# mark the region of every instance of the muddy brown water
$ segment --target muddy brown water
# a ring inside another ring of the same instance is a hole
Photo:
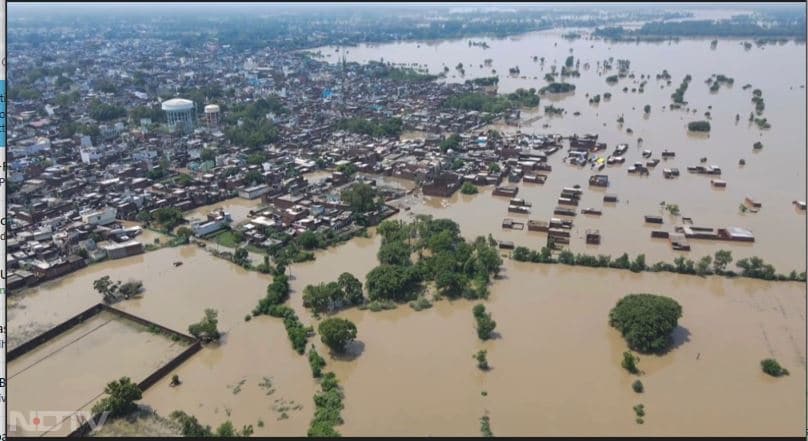
[[[499,338],[484,343],[477,340],[469,301],[438,301],[433,308],[416,313],[406,305],[386,312],[351,310],[339,313],[357,323],[359,335],[348,357],[326,358],[345,388],[344,425],[337,428],[344,435],[479,435],[479,418],[487,412],[496,435],[802,435],[805,425],[805,284],[647,273],[521,263],[506,260],[502,278],[493,284],[487,306],[496,321]],[[541,79],[554,58],[561,64],[571,48],[593,67],[574,80],[579,90],[553,103],[569,111],[563,118],[544,118],[521,130],[552,133],[597,132],[612,150],[616,142],[629,142],[628,164],[640,159],[641,149],[677,151],[677,159],[662,163],[646,179],[628,175],[623,167],[605,168],[621,201],[598,218],[577,217],[572,249],[593,254],[645,253],[649,263],[676,257],[666,242],[653,242],[641,215],[659,213],[659,201],[675,202],[697,225],[750,227],[758,240],[752,245],[691,241],[693,259],[721,248],[731,249],[735,258],[758,254],[782,272],[805,267],[805,217],[791,207],[791,199],[805,199],[805,137],[804,46],[791,43],[744,51],[737,41],[721,40],[716,51],[709,50],[709,40],[684,40],[677,44],[612,44],[583,40],[569,42],[550,32],[489,41],[492,49],[468,48],[466,40],[420,47],[410,43],[351,49],[347,57],[377,59],[381,49],[390,60],[426,62],[432,71],[464,61],[469,78],[483,58],[492,58],[499,73],[516,64],[540,80],[501,78],[500,91],[544,85]],[[206,307],[218,309],[224,337],[221,345],[208,347],[175,369],[184,385],[170,389],[167,378],[147,391],[142,401],[164,415],[180,408],[214,427],[229,418],[238,426],[253,424],[257,435],[305,435],[313,410],[312,396],[317,389],[305,357],[292,351],[282,321],[267,316],[243,321],[264,293],[269,277],[226,263],[191,244],[99,264],[9,297],[9,334],[11,347],[100,301],[91,281],[108,274],[115,280],[141,279],[146,289],[143,298],[118,304],[121,309],[180,331],[201,318]],[[648,292],[670,296],[684,306],[674,350],[663,356],[641,356],[645,394],[631,391],[632,377],[619,366],[625,342],[608,324],[608,312],[624,294]],[[522,218],[506,211],[507,201],[484,190],[476,196],[457,195],[447,200],[413,196],[401,202],[415,213],[428,213],[457,220],[466,238],[489,234],[536,248],[545,242],[542,233],[499,230],[502,217]],[[318,253],[316,261],[291,266],[293,294],[289,302],[306,324],[317,323],[302,306],[301,293],[306,284],[331,281],[347,270],[362,279],[375,264],[380,238],[373,234]],[[581,207],[599,207],[602,193],[586,187],[590,171],[561,164],[561,152],[550,159],[554,169],[545,185],[520,184],[519,196],[533,203],[532,219],[548,219],[561,187],[580,184],[586,189]],[[595,73],[595,60],[630,58],[634,72],[655,75],[665,68],[673,75],[671,87],[650,80],[643,95],[619,91],[632,80],[623,79],[613,88]],[[763,91],[772,130],[760,131],[747,125],[751,91],[740,90],[746,82]],[[684,169],[703,156],[722,167],[729,188],[721,192],[710,189],[708,177],[689,175]],[[684,97],[700,110],[696,115],[661,109],[686,72],[694,77]],[[687,121],[700,118],[711,104],[713,131],[708,138],[689,136],[683,127]],[[775,380],[760,372],[760,359],[775,356],[792,374]],[[704,80],[713,72],[735,77],[735,85],[710,95]],[[748,194],[763,201],[761,213],[740,215],[737,206]],[[604,237],[602,246],[590,248],[577,236],[587,228],[599,228]],[[471,355],[486,348],[492,371],[480,373]],[[613,92],[612,101],[590,107],[583,94]],[[677,167],[684,172],[679,180],[667,181],[660,176],[662,167]],[[636,425],[632,406],[641,403],[646,407],[645,425]],[[528,58],[534,54],[548,58],[544,72]],[[270,396],[258,383],[269,376],[275,390]],[[9,395],[9,409],[22,409],[24,402]],[[648,120],[641,117],[643,104],[654,107]],[[238,200],[229,210],[245,209],[252,203]],[[755,139],[766,145],[760,153],[750,151]],[[322,354],[329,354],[316,336],[311,341]],[[280,420],[282,409],[303,405]],[[627,121],[620,129],[614,121],[621,112]],[[745,168],[736,167],[739,157],[748,159]],[[644,137],[644,147],[636,148],[636,137]],[[665,230],[674,221],[665,214]],[[734,113],[742,114],[736,127]]]
[[[339,314],[356,322],[360,334],[348,357],[328,358],[328,368],[337,374],[346,390],[345,424],[338,429],[345,435],[478,435],[479,417],[488,411],[494,432],[499,435],[766,434],[797,435],[804,427],[805,353],[805,284],[644,273],[505,262],[502,279],[495,282],[487,305],[497,323],[498,339],[483,343],[476,339],[470,301],[439,301],[430,309],[416,313],[407,306],[384,312],[350,310]],[[292,351],[281,321],[262,316],[245,323],[244,318],[264,293],[269,278],[224,262],[193,246],[161,250],[123,260],[104,263],[12,297],[9,309],[11,334],[24,323],[62,320],[99,300],[91,288],[91,281],[103,274],[142,277],[146,290],[142,299],[119,303],[117,307],[181,331],[201,317],[205,306],[219,309],[223,344],[206,348],[175,370],[184,385],[171,389],[167,378],[147,391],[142,401],[164,415],[181,408],[214,427],[229,418],[237,425],[253,424],[258,435],[300,435],[306,432],[313,410],[311,398],[316,390],[306,358]],[[676,335],[677,347],[664,357],[640,356],[646,393],[637,396],[630,388],[633,378],[618,366],[625,342],[607,323],[607,313],[619,298],[630,292],[651,292],[670,296],[681,303],[685,312]],[[361,278],[374,266],[380,238],[374,234],[319,253],[316,261],[291,266],[293,294],[289,303],[307,324],[316,322],[302,307],[300,293],[306,284],[334,280],[345,270]],[[760,371],[759,360],[773,355],[793,374],[779,379],[768,378]],[[471,354],[487,348],[492,371],[479,372]],[[644,426],[635,424],[632,405],[644,403],[648,413]],[[303,404],[281,421],[278,400]],[[258,383],[270,376],[275,390],[270,396]],[[322,354],[329,354],[316,337],[311,340]],[[10,395],[11,410],[22,405]],[[175,259],[186,262],[180,268],[170,265]],[[232,391],[243,380],[239,393]]]
[[[89,411],[103,394],[109,372],[114,372],[121,376],[128,376],[136,382],[140,381],[187,348],[187,343],[173,342],[165,336],[149,332],[145,326],[122,318],[108,312],[102,312],[9,363],[8,373],[10,381],[9,394],[15,397],[13,410],[20,411],[27,417],[33,412],[64,411]],[[60,425],[54,417],[42,418],[41,429],[52,429],[51,435],[66,435],[70,430],[69,424]],[[21,436],[34,436],[39,432],[17,432]]]
[[[362,62],[383,58],[385,62],[423,64],[433,73],[441,72],[444,64],[450,68],[448,82],[459,82],[497,72],[500,94],[520,88],[540,88],[547,84],[543,77],[555,63],[558,71],[568,55],[581,60],[580,77],[567,79],[577,87],[575,93],[543,97],[538,111],[523,112],[522,120],[539,119],[521,127],[498,126],[501,130],[568,135],[594,133],[609,146],[604,157],[619,143],[629,144],[623,166],[608,166],[599,172],[562,163],[565,149],[549,157],[553,168],[545,185],[521,184],[518,196],[534,204],[530,215],[507,213],[507,198],[492,198],[490,186],[474,197],[455,196],[451,201],[431,199],[421,211],[456,218],[467,235],[491,234],[535,249],[547,242],[544,234],[500,230],[502,218],[549,220],[562,187],[581,185],[585,191],[579,207],[603,209],[600,217],[577,215],[571,250],[593,254],[646,254],[647,262],[670,261],[681,254],[695,260],[722,248],[731,250],[736,258],[758,255],[782,272],[805,271],[805,213],[797,211],[791,201],[806,199],[806,128],[805,61],[805,44],[791,42],[745,50],[738,39],[721,39],[715,51],[710,49],[710,39],[683,39],[676,43],[614,43],[583,39],[569,41],[559,37],[564,31],[553,30],[500,39],[483,39],[491,48],[468,47],[468,39],[424,43],[412,42],[347,47],[347,60]],[[751,244],[690,240],[692,252],[674,252],[666,240],[649,238],[653,228],[669,231],[682,220],[664,214],[663,226],[646,226],[643,215],[659,215],[662,201],[678,204],[683,216],[692,217],[695,226],[719,227],[736,226],[751,229],[757,241]],[[647,178],[628,174],[626,169],[636,161],[647,161],[641,155],[643,149],[652,150],[654,159],[665,149],[676,152],[676,158],[660,162]],[[605,76],[617,74],[617,67],[599,76],[596,63],[609,58],[630,60],[635,79],[623,78],[615,85],[606,84]],[[722,179],[728,182],[726,189],[712,189],[709,177],[686,172],[689,165],[699,165],[701,157],[722,168]],[[746,121],[754,106],[750,99],[754,88],[761,88],[766,105],[764,115],[773,128],[763,131]],[[690,110],[670,110],[671,96],[687,73],[693,77],[684,96]],[[688,133],[686,126],[689,121],[703,120],[709,110],[712,129],[708,137]],[[715,73],[734,78],[734,85],[711,94],[705,80]],[[607,190],[588,186],[588,176],[597,173],[608,174],[611,183]],[[740,213],[739,206],[748,195],[764,204],[759,213]],[[582,235],[589,228],[601,230],[601,246],[586,246]],[[611,92],[612,98],[597,105],[589,105],[587,96]],[[560,117],[544,115],[544,106],[551,104],[568,112]],[[682,177],[672,180],[663,179],[662,168],[679,168]],[[606,192],[618,195],[619,203],[605,206],[601,199]],[[465,65],[466,76],[451,78],[458,61]],[[639,87],[641,73],[650,76],[642,94],[630,90]],[[672,77],[670,86],[655,77],[666,68]],[[520,66],[520,77],[508,76],[509,67]],[[533,55],[546,58],[544,67],[532,60]],[[479,67],[487,57],[492,59],[492,67]],[[753,151],[755,141],[763,142],[763,150]],[[642,110],[647,103],[653,108],[647,117]],[[320,48],[324,54],[335,52],[333,47]],[[437,209],[451,203],[451,210]],[[622,114],[624,124],[615,122]],[[743,91],[745,83],[754,87]],[[737,165],[743,157],[747,165]]]

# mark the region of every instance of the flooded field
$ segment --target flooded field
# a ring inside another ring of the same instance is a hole
[[[29,412],[60,410],[90,410],[95,402],[102,397],[105,386],[108,382],[127,375],[135,382],[139,382],[185,349],[188,343],[173,341],[165,336],[149,332],[146,327],[108,312],[102,312],[97,315],[9,363],[8,372],[10,383],[9,394],[15,398],[11,409],[22,412],[27,416]],[[66,435],[70,430],[69,424],[61,426],[53,418],[43,419],[42,428],[58,427],[50,435]],[[24,432],[16,435],[26,436]]]
[[[345,424],[338,429],[345,435],[478,435],[479,417],[488,412],[497,435],[764,434],[798,435],[804,426],[805,354],[805,284],[645,273],[519,263],[506,260],[503,280],[496,280],[487,306],[497,321],[500,338],[482,344],[475,335],[470,301],[441,301],[429,310],[415,312],[405,305],[387,312],[350,310],[340,314],[356,322],[360,334],[350,356],[335,360],[329,356],[327,369],[335,372],[346,390]],[[214,427],[229,418],[238,426],[252,423],[258,435],[304,435],[313,411],[311,398],[316,389],[306,359],[292,351],[280,320],[262,316],[246,322],[242,319],[264,293],[268,278],[212,257],[194,246],[161,250],[127,260],[128,266],[107,262],[10,298],[10,324],[12,334],[24,322],[37,322],[41,316],[58,322],[99,300],[90,287],[93,280],[104,273],[118,279],[136,269],[146,288],[143,299],[120,303],[119,308],[180,330],[201,317],[204,307],[218,308],[225,337],[218,347],[207,347],[176,369],[184,385],[172,389],[165,380],[145,392],[142,402],[164,415],[181,408]],[[647,392],[639,396],[630,390],[632,379],[618,364],[626,343],[607,323],[608,311],[621,296],[634,292],[649,292],[671,296],[683,305],[684,314],[676,333],[677,347],[664,357],[646,356],[639,362]],[[307,284],[334,280],[345,270],[362,279],[375,264],[380,237],[373,235],[318,253],[316,261],[292,265],[292,305],[306,325],[315,321],[303,307],[300,293]],[[760,359],[776,356],[793,375],[773,380],[760,372]],[[492,371],[481,373],[470,356],[482,347],[488,350]],[[631,407],[642,401],[648,412],[645,425],[636,425]],[[316,337],[311,340],[322,354],[329,353]],[[179,269],[171,266],[173,260],[185,261]],[[282,412],[285,408],[289,419],[278,420]],[[266,426],[255,427],[259,418]],[[12,397],[11,409],[19,407]]]
[[[609,146],[602,156],[612,153],[617,142],[629,144],[625,165],[608,166],[601,172],[562,163],[563,150],[548,158],[553,168],[545,185],[521,184],[518,196],[534,204],[529,216],[508,213],[506,198],[492,198],[489,187],[473,198],[457,194],[452,200],[430,199],[417,211],[455,218],[468,236],[488,233],[536,249],[545,243],[544,233],[504,232],[499,228],[504,217],[549,220],[562,187],[581,185],[585,191],[579,208],[603,208],[602,217],[577,216],[571,250],[596,254],[645,253],[649,261],[672,260],[677,256],[666,240],[651,240],[643,215],[660,215],[660,202],[679,204],[682,216],[691,217],[696,226],[717,227],[736,226],[751,229],[757,241],[752,245],[691,240],[690,258],[695,259],[723,248],[732,250],[735,257],[760,256],[783,272],[805,270],[805,212],[797,211],[791,201],[805,199],[806,130],[805,44],[789,43],[744,49],[739,40],[720,39],[715,50],[710,50],[710,40],[683,40],[671,43],[614,43],[583,39],[569,41],[560,37],[561,31],[549,31],[502,39],[484,39],[491,48],[469,47],[466,40],[363,45],[346,49],[348,61],[379,60],[426,65],[431,73],[440,73],[445,65],[451,68],[446,81],[461,81],[498,72],[500,93],[512,92],[518,87],[539,89],[548,83],[543,78],[555,63],[559,72],[568,54],[580,61],[580,77],[566,80],[576,85],[575,93],[542,98],[539,111],[523,112],[523,121],[535,120],[520,127],[498,126],[500,130],[531,133],[596,134]],[[677,157],[659,163],[648,176],[629,175],[626,168],[636,161],[646,162],[640,152],[649,148],[656,159],[664,149],[675,152]],[[616,68],[599,75],[597,63],[611,58],[628,60],[636,78],[622,78],[614,85],[606,84],[605,77],[617,74]],[[750,99],[754,88],[760,88],[767,104],[763,115],[773,127],[762,131],[747,119],[754,106]],[[706,164],[722,167],[721,179],[728,182],[726,189],[711,188],[710,177],[687,173],[687,166],[698,165],[705,156]],[[670,110],[671,95],[688,73],[693,78],[684,96],[689,110]],[[710,112],[710,136],[687,133],[687,122],[706,119],[704,112]],[[712,93],[704,82],[715,73],[734,78],[734,84]],[[601,246],[588,248],[580,238],[588,228],[599,229],[603,237]],[[741,213],[739,206],[748,195],[764,204],[759,213]],[[607,190],[587,186],[589,176],[596,173],[609,175],[610,185]],[[546,116],[543,109],[547,104],[567,110],[563,116]],[[663,179],[662,168],[679,168],[681,176],[674,180]],[[619,204],[604,207],[602,196],[606,192],[618,195]],[[665,215],[663,229],[669,231],[682,220]],[[613,98],[589,105],[589,97],[610,92]],[[639,87],[641,74],[650,76],[643,93],[630,91]],[[666,69],[672,77],[670,86],[655,76]],[[453,68],[461,61],[467,73],[462,79]],[[508,69],[517,66],[522,70],[519,77],[508,75]],[[485,58],[492,58],[492,66],[479,68]],[[752,145],[759,140],[765,147],[755,152]],[[531,57],[546,57],[543,67]],[[647,103],[653,110],[645,116],[643,108]],[[334,52],[334,48],[321,48],[325,54]]]
[[[496,435],[595,435],[799,434],[804,427],[805,351],[805,284],[724,279],[526,264],[506,260],[504,279],[495,282],[488,304],[502,337],[482,344],[475,335],[471,301],[439,302],[429,310],[415,312],[406,305],[385,313],[353,310],[339,314],[357,323],[359,343],[349,359],[329,362],[346,389],[345,425],[339,429],[344,435],[479,435],[479,418],[488,410]],[[639,396],[629,388],[633,380],[620,366],[620,357],[626,346],[618,332],[608,326],[608,312],[623,295],[635,292],[650,292],[673,297],[683,306],[684,314],[676,334],[676,348],[667,355],[640,357],[646,393]],[[355,239],[341,248],[318,255],[317,261],[295,266],[293,288],[299,293],[306,284],[334,280],[346,270],[362,278],[375,263],[378,238],[373,246],[370,239]],[[790,377],[774,380],[760,372],[759,361],[773,355],[794,369]],[[484,347],[493,369],[485,374],[477,369],[471,355]],[[633,405],[642,402],[649,411],[645,426],[634,423]],[[297,295],[290,302],[301,315],[302,300]],[[317,340],[319,353],[328,353]]]
[[[116,303],[117,308],[186,333],[187,326],[203,318],[205,308],[217,308],[219,315],[219,329],[225,334],[219,346],[207,347],[182,364],[176,371],[183,383],[180,387],[170,388],[168,377],[145,392],[142,403],[151,406],[165,417],[177,408],[197,416],[203,422],[215,427],[229,419],[239,427],[245,424],[253,424],[257,435],[289,435],[305,433],[312,411],[311,399],[316,387],[304,357],[297,355],[291,348],[281,321],[264,316],[245,323],[244,318],[264,295],[269,278],[261,274],[247,271],[214,257],[193,245],[168,248],[125,259],[101,263],[65,277],[22,292],[9,299],[9,334],[18,334],[27,330],[33,336],[98,302],[101,296],[92,289],[92,281],[108,274],[113,280],[125,280],[135,277],[144,282],[143,298]],[[304,404],[302,409],[288,412],[288,419],[276,420],[280,413],[272,410],[276,399]],[[265,377],[270,377],[276,391],[269,396],[259,385]],[[12,397],[9,402],[10,409],[18,409],[18,402]],[[235,395],[232,389],[242,380],[246,380]],[[266,423],[262,429],[255,426],[259,417]],[[173,261],[184,261],[181,267],[173,267]]]

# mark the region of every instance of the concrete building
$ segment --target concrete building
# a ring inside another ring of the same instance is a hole
[[[206,220],[200,220],[192,222],[190,225],[194,235],[198,237],[205,236],[225,228],[231,224],[233,220],[230,213],[221,210],[219,211],[214,211],[208,214]]]
[[[238,194],[241,198],[250,200],[255,199],[262,196],[270,191],[270,187],[265,184],[255,186],[246,188],[239,190]]]
[[[144,253],[144,247],[142,243],[133,240],[128,242],[103,245],[102,248],[106,252],[109,259],[118,259]]]
[[[100,210],[94,210],[81,213],[81,217],[83,222],[87,224],[98,225],[106,225],[111,223],[115,221],[117,210],[111,207],[107,207]]]
[[[161,106],[162,110],[166,112],[167,123],[168,127],[171,132],[179,131],[184,134],[188,134],[193,132],[195,119],[195,111],[193,101],[180,98],[175,98],[163,102]]]

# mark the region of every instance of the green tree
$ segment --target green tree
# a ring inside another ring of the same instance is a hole
[[[220,333],[217,328],[218,322],[218,314],[216,310],[210,309],[204,309],[205,317],[200,322],[190,325],[188,329],[189,333],[203,342],[208,343],[206,342],[218,341],[220,337]]]
[[[479,369],[484,370],[488,370],[489,366],[487,360],[487,351],[485,350],[480,350],[474,355],[474,359],[477,361],[477,365]]]
[[[643,254],[639,254],[636,258],[631,264],[629,269],[633,272],[639,272],[644,271],[647,267],[645,261],[645,255]]]
[[[712,257],[708,255],[704,256],[697,262],[696,269],[697,274],[701,276],[706,275],[710,273],[710,266],[712,263]]]
[[[347,304],[353,305],[357,305],[361,304],[365,301],[361,282],[349,272],[343,272],[339,277],[337,282],[342,290]]]
[[[377,255],[379,262],[384,265],[410,265],[411,263],[410,255],[412,251],[408,245],[405,242],[396,240],[388,242],[381,245]]]
[[[378,198],[375,188],[365,183],[357,183],[342,191],[341,198],[344,203],[348,204],[349,210],[359,213],[366,213],[380,208],[381,204]]]
[[[336,282],[322,283],[318,285],[309,285],[304,288],[303,297],[303,303],[305,307],[309,308],[318,313],[334,310],[342,306],[342,302],[344,295],[337,281]]]
[[[490,313],[486,312],[485,306],[481,304],[477,304],[473,309],[473,314],[477,323],[477,331],[478,337],[482,340],[486,340],[490,339],[493,331],[496,327],[496,323],[492,318]]]
[[[166,230],[169,231],[184,221],[182,211],[176,208],[170,207],[163,207],[154,211],[153,216],[156,221]]]
[[[180,410],[174,410],[169,416],[169,418],[180,426],[182,436],[187,437],[209,437],[213,436],[210,426],[205,426],[201,425],[195,416],[189,415]]]
[[[639,370],[636,365],[639,361],[639,357],[636,356],[628,351],[623,352],[623,359],[621,363],[621,366],[628,371],[633,374],[638,374]]]
[[[175,232],[178,237],[184,238],[186,239],[193,235],[193,231],[190,228],[186,227],[179,227]]]
[[[720,274],[724,272],[729,264],[732,263],[732,251],[722,250],[717,250],[713,259],[713,269],[716,274]]]
[[[366,279],[366,286],[370,300],[383,300],[406,301],[411,300],[415,297],[420,286],[421,278],[416,268],[412,266],[386,265],[380,265],[369,272]]]
[[[344,352],[348,344],[357,337],[357,327],[349,320],[341,318],[329,318],[322,321],[318,327],[318,331],[321,336],[321,341],[333,351],[339,353]]]
[[[297,242],[305,249],[310,250],[321,247],[321,243],[320,238],[317,234],[311,231],[306,231],[297,237]]]
[[[104,412],[109,412],[109,417],[114,418],[124,416],[136,410],[138,405],[134,402],[142,398],[142,392],[137,384],[133,383],[129,377],[123,377],[118,380],[108,383],[105,388],[105,393],[108,395],[95,404],[92,410],[93,414],[98,414]]]
[[[322,368],[326,366],[326,361],[319,354],[315,348],[313,344],[309,349],[308,358],[309,362],[312,372],[313,377],[317,378],[321,377],[322,373]]]
[[[243,248],[237,248],[234,253],[233,258],[233,262],[241,266],[245,266],[249,263],[248,259],[249,255],[247,249]]]
[[[117,284],[110,279],[109,275],[101,277],[93,282],[93,288],[101,294],[105,303],[113,303],[118,299],[114,296],[120,284],[120,282]]]
[[[614,308],[610,311],[609,318],[610,325],[618,329],[626,340],[630,348],[635,351],[647,353],[651,352],[656,353],[664,352],[672,344],[672,333],[678,324],[678,320],[682,314],[682,307],[674,300],[667,297],[650,294],[630,294],[619,300]]]
[[[782,368],[780,364],[776,360],[771,358],[768,358],[761,361],[761,367],[764,372],[771,376],[778,377],[785,375],[790,375],[787,369]]]
[[[464,194],[477,194],[479,190],[476,186],[469,182],[464,182],[461,188],[461,193]]]

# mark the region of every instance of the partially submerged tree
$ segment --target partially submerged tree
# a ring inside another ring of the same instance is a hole
[[[205,309],[205,317],[200,322],[190,325],[188,329],[190,334],[199,339],[205,343],[216,341],[218,341],[220,337],[220,333],[217,328],[218,322],[218,314],[216,310],[210,309]]]
[[[108,417],[115,418],[124,416],[138,409],[135,401],[142,399],[142,392],[138,385],[132,382],[129,377],[123,377],[118,380],[113,381],[107,384],[105,388],[105,392],[108,396],[103,398],[93,406],[92,410],[93,414],[99,414],[105,412],[109,412]]]
[[[610,325],[618,329],[626,340],[632,350],[645,353],[656,353],[663,352],[669,348],[672,343],[672,333],[678,324],[678,320],[682,315],[682,308],[676,301],[668,297],[649,294],[631,294],[619,300],[608,316]]]

